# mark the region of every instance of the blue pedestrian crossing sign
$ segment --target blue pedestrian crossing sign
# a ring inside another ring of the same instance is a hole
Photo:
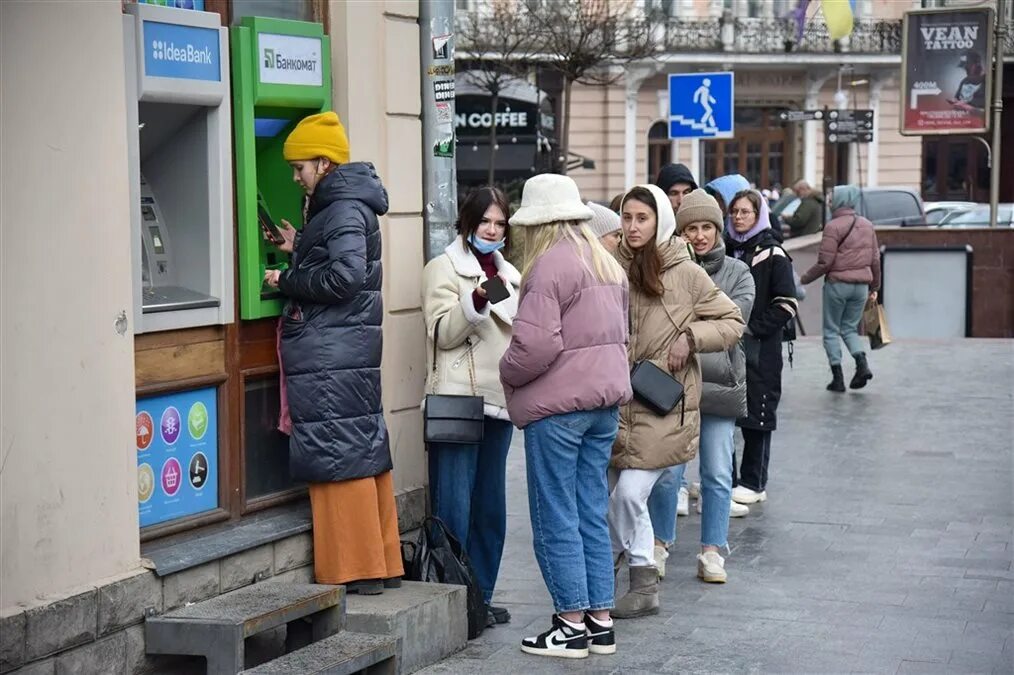
[[[717,72],[713,73],[682,73],[669,75],[669,137],[673,139],[684,138],[729,138],[733,137],[734,83],[734,72]]]

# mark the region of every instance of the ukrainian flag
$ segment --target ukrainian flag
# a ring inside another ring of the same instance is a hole
[[[822,9],[831,39],[840,40],[849,36],[853,30],[856,0],[821,0]]]

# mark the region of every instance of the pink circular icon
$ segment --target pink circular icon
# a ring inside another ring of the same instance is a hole
[[[181,432],[181,418],[177,409],[173,406],[168,406],[162,414],[160,427],[163,440],[166,444],[171,446],[175,444]]]
[[[164,493],[168,496],[173,496],[179,491],[182,481],[181,465],[175,457],[170,457],[163,465],[161,472],[161,483]]]

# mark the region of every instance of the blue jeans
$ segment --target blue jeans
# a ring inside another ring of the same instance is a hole
[[[487,604],[491,602],[503,552],[506,530],[506,505],[505,494],[506,460],[514,429],[512,423],[486,417],[483,442],[477,445],[431,443],[428,448],[431,512],[445,523],[464,548],[473,567]]]
[[[866,284],[825,281],[823,288],[823,342],[830,366],[840,365],[842,360],[840,339],[844,341],[850,354],[854,356],[865,352],[864,345],[858,334],[858,328],[869,294],[869,288]]]
[[[727,545],[732,485],[732,476],[735,447],[734,442],[735,419],[701,414],[700,449],[701,496],[702,502],[701,545],[722,547]],[[684,473],[686,465],[675,466],[678,474]]]
[[[610,534],[607,519],[609,496],[607,471],[613,445],[618,429],[618,407],[554,415],[528,425],[524,430],[529,498],[534,550],[545,582],[558,612],[610,609],[613,605],[614,581]]]
[[[667,468],[654,486],[647,502],[648,510],[655,538],[662,541],[668,546],[674,543],[676,536],[676,525],[679,488],[686,485],[685,472],[686,464]]]
[[[701,421],[699,457],[700,461],[702,512],[701,535],[701,546],[727,546],[728,526],[732,485],[735,419],[701,414]],[[677,532],[676,505],[675,493],[685,481],[686,463],[670,468],[656,486],[649,500],[649,509],[656,538],[670,545],[675,541]],[[673,497],[670,501],[664,491],[672,490]],[[661,483],[668,484],[660,491]]]

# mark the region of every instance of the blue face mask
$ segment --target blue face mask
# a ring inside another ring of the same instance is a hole
[[[505,247],[505,241],[503,240],[494,243],[477,238],[474,233],[469,239],[469,243],[481,254],[490,254]]]

